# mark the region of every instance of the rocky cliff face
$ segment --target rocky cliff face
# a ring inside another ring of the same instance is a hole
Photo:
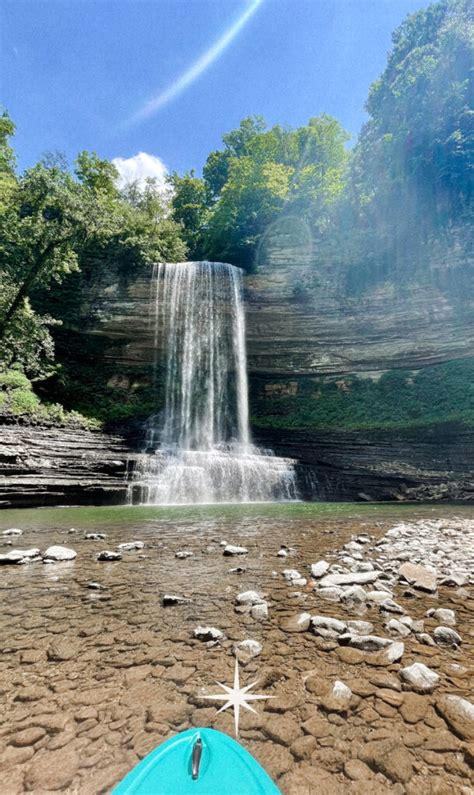
[[[339,379],[343,389],[345,377],[356,375],[376,380],[387,370],[404,368],[419,371],[437,364],[474,356],[474,291],[467,289],[466,272],[455,263],[436,263],[423,281],[384,282],[356,296],[346,289],[341,275],[316,265],[306,238],[275,233],[259,254],[257,273],[245,276],[248,366],[251,379],[257,379],[261,396],[257,407],[262,416],[271,414],[272,402],[283,393],[288,400],[297,399],[301,377]],[[307,497],[338,499],[473,499],[474,433],[466,427],[452,423],[446,430],[348,431],[343,428],[333,431],[287,429],[281,421],[279,429],[255,430],[256,438],[277,452],[298,459],[302,490]],[[37,504],[52,502],[124,500],[125,461],[132,449],[122,437],[49,429],[7,428],[1,461],[6,476],[0,493],[3,501]],[[151,299],[151,270],[127,285],[117,279],[92,290],[83,299],[84,332],[103,340],[105,360],[115,369],[109,383],[117,388],[117,401],[123,400],[124,390],[134,389],[133,372],[150,374],[155,357],[155,329],[148,319]]]
[[[16,423],[0,424],[0,507],[21,507],[62,504],[100,504],[125,502],[127,487],[126,473],[128,461],[132,451],[124,436],[100,433],[86,430],[45,426],[26,426]]]

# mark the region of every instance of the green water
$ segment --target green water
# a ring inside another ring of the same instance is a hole
[[[452,515],[474,516],[474,507],[462,504],[398,504],[390,503],[376,504],[354,503],[317,503],[300,502],[294,503],[230,504],[171,506],[87,506],[22,509],[7,509],[0,512],[0,530],[12,527],[39,529],[69,528],[78,525],[82,528],[122,527],[152,524],[160,521],[171,522],[202,523],[207,520],[234,523],[239,520],[268,519],[307,521],[331,519],[370,521],[387,520],[401,521]]]

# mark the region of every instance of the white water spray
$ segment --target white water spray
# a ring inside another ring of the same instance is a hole
[[[154,268],[149,316],[154,329],[154,379],[157,386],[160,360],[165,360],[165,406],[163,412],[149,419],[145,450],[135,465],[129,487],[129,501],[147,504],[183,504],[288,500],[298,498],[292,461],[255,447],[250,439],[245,338],[245,320],[240,269],[227,264],[207,262],[159,264]]]

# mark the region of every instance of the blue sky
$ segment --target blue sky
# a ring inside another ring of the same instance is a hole
[[[209,151],[219,147],[222,134],[235,127],[244,116],[261,113],[268,122],[296,126],[306,123],[309,117],[325,112],[336,116],[355,137],[365,117],[363,107],[370,83],[383,71],[392,32],[408,14],[428,4],[420,0],[0,0],[0,99],[18,126],[15,142],[20,169],[33,164],[46,151],[62,150],[71,160],[81,149],[91,149],[108,158],[131,158],[140,151],[160,158],[170,170],[201,169]],[[243,18],[240,29],[213,60],[213,51],[202,57]],[[152,159],[130,162],[128,167],[153,168]],[[174,96],[173,86],[181,80],[181,92]]]

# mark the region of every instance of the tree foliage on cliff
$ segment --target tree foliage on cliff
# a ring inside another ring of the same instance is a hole
[[[14,125],[5,113],[0,119],[0,274],[2,285],[0,305],[0,362],[3,366],[20,365],[33,377],[44,375],[53,359],[53,343],[47,327],[53,322],[49,314],[41,315],[32,308],[39,290],[55,294],[55,317],[61,322],[62,286],[75,272],[81,274],[74,287],[79,292],[81,278],[92,279],[97,272],[111,264],[129,273],[140,266],[162,260],[182,259],[187,251],[178,226],[169,216],[165,204],[151,181],[142,192],[131,187],[121,194],[116,186],[117,172],[112,163],[101,159],[95,153],[81,152],[76,160],[74,174],[69,170],[62,157],[50,155],[20,175],[16,175],[14,156],[8,139],[14,132]]]
[[[324,114],[310,119],[305,127],[290,131],[278,125],[268,129],[262,117],[245,118],[239,127],[223,136],[224,149],[211,152],[204,167],[202,179],[195,178],[194,174],[172,175],[174,217],[182,225],[193,255],[228,261],[248,268],[252,267],[255,251],[262,236],[275,220],[283,215],[296,215],[307,220],[317,234],[327,226],[332,206],[342,191],[347,158],[345,146],[348,136],[336,120]]]

